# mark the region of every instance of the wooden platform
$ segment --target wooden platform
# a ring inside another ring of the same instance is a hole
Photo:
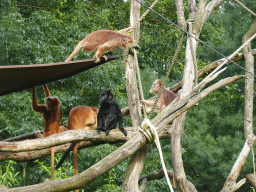
[[[79,73],[98,66],[103,64],[115,59],[119,58],[119,56],[109,56],[107,62],[102,57],[100,63],[94,63],[95,59],[90,59],[73,61],[56,63],[43,64],[23,65],[16,65],[0,66],[0,96],[14,92],[40,85],[54,81],[60,79],[66,78]]]

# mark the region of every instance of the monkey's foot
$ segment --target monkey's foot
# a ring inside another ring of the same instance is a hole
[[[38,130],[38,132],[37,130],[35,134],[36,138],[43,138],[43,135],[42,135],[40,130]]]
[[[95,62],[96,63],[100,62],[100,58],[97,58]]]
[[[100,129],[96,129],[97,133],[100,134],[101,132],[101,130]]]
[[[122,133],[126,136],[127,136],[127,131],[123,128],[119,128]]]
[[[108,59],[106,55],[103,55],[103,56],[106,62],[107,60],[108,62]]]

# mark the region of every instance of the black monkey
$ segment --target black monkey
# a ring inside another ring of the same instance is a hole
[[[123,132],[124,135],[127,136],[127,133],[123,126],[123,122],[122,115],[120,108],[117,102],[114,97],[113,93],[108,89],[106,89],[102,91],[100,97],[100,106],[97,118],[97,126],[98,124],[97,132],[100,134],[102,130],[107,135],[109,134],[110,130],[115,129],[117,125],[117,121],[119,124],[119,128],[121,132]]]

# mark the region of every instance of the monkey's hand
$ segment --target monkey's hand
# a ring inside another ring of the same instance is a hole
[[[150,102],[146,100],[142,100],[140,101],[142,105],[143,104],[149,105],[150,103]]]
[[[126,136],[127,136],[127,132],[123,127],[119,127],[120,131]]]
[[[133,44],[132,43],[131,48],[137,49],[136,50],[140,49],[140,46],[137,44]]]
[[[129,49],[129,53],[132,54],[134,54],[134,49],[138,50],[140,48],[138,44],[134,45],[136,44],[132,44],[128,49]],[[138,54],[138,51],[137,52]]]

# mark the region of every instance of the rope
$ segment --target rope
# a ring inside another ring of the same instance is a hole
[[[135,65],[137,73],[138,80],[140,93],[141,99],[142,100],[144,100],[144,95],[143,93],[141,80],[140,73],[139,64],[138,66],[137,51],[134,49],[133,48],[135,60]],[[147,112],[146,114],[145,104],[142,105],[145,118],[147,118]]]
[[[130,27],[129,26],[129,31],[126,33],[130,34],[134,31],[136,27],[146,16],[149,12],[151,10],[147,9],[144,13],[138,20],[135,24],[134,26]],[[124,58],[121,69],[123,70],[124,69],[127,62],[129,50],[129,48],[125,48],[127,49],[124,51]],[[156,4],[159,0],[155,0],[150,7],[152,9]]]
[[[139,0],[135,0],[138,2],[148,9],[150,10],[169,23],[170,23],[174,26],[182,31],[195,39],[205,46],[210,49],[216,53],[220,55],[226,59],[230,62],[236,65],[248,73],[254,76],[255,78],[256,76],[247,70],[243,67],[238,64],[221,53],[207,44],[205,43],[201,40],[193,36],[188,32],[183,29],[168,19],[157,12],[150,8],[140,1]]]
[[[198,83],[198,71],[196,59],[196,53],[193,45],[193,41],[191,37],[190,38],[190,43],[191,53],[193,58],[194,70],[195,76],[194,85],[196,86]],[[188,21],[189,29],[189,33],[192,34],[193,32],[192,20],[188,20],[187,23]]]
[[[182,44],[184,40],[185,34],[184,32],[181,38],[175,53],[172,59],[172,61],[168,68],[165,78],[163,82],[163,83],[159,89],[158,94],[156,95],[154,103],[152,108],[149,114],[149,119],[151,118],[152,114],[155,109],[159,98],[162,93],[164,87],[167,81],[172,68],[176,60]],[[187,30],[187,26],[186,25],[184,26],[185,30]]]
[[[256,13],[255,13],[248,8],[238,0],[233,0],[236,2],[243,8],[249,12],[251,14],[256,17]]]
[[[150,121],[150,120],[146,118],[142,123],[141,127],[149,127],[151,132],[155,139],[155,142],[159,152],[161,162],[163,169],[168,185],[171,192],[175,192],[174,191],[170,182],[170,181],[167,171],[163,157],[162,151],[159,139],[158,134],[154,126]],[[146,130],[145,128],[144,130]]]
[[[150,11],[148,8],[144,13],[138,20],[135,24],[134,26],[130,27],[130,29],[129,33],[133,32],[133,31],[136,27],[146,16],[149,12]],[[159,0],[155,0],[150,7],[150,9],[152,9]]]

